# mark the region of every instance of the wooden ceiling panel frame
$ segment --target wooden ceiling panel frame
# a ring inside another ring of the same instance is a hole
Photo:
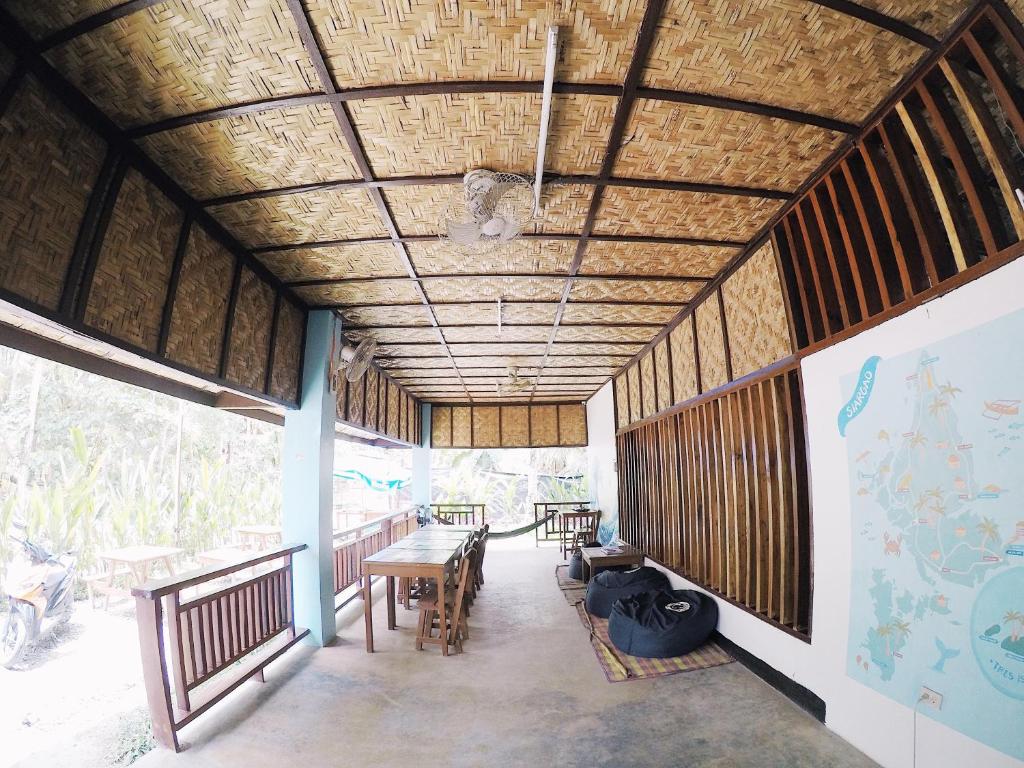
[[[299,36],[310,58],[325,94],[337,94],[339,90],[328,67],[321,47],[317,40],[310,18],[302,0],[285,0],[298,29]],[[341,101],[332,101],[332,110],[364,181],[374,181],[374,175],[359,137],[354,128],[351,117]],[[390,209],[379,188],[372,187],[367,190],[392,240],[401,238]],[[421,284],[416,282],[416,289],[423,305],[428,308],[431,324],[437,331],[437,336],[447,356],[454,366],[454,361],[436,317]],[[394,246],[399,259],[411,278],[417,278],[416,273],[404,244],[399,242]]]

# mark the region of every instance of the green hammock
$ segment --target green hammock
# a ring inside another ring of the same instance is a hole
[[[516,529],[508,531],[489,531],[489,537],[502,539],[509,538],[513,538],[522,535],[531,531],[546,523],[556,517],[559,513],[556,511],[539,520]],[[453,525],[452,521],[443,519],[433,514],[434,519],[444,525]]]

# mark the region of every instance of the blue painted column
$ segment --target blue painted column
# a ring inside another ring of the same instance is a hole
[[[309,548],[294,555],[294,593],[296,625],[310,629],[310,641],[322,647],[336,636],[332,567],[333,547],[333,484],[336,400],[330,386],[329,367],[332,344],[340,341],[340,325],[330,311],[314,311],[309,313],[299,409],[286,411],[283,466],[283,538],[286,543],[305,543]]]
[[[412,502],[415,506],[428,506],[431,502],[431,451],[430,447],[431,419],[431,405],[424,402],[421,406],[421,433],[418,444],[412,450],[411,490]]]

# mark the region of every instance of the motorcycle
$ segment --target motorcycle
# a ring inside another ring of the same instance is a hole
[[[28,561],[22,572],[8,574],[6,618],[0,613],[0,666],[13,668],[38,639],[55,626],[66,623],[73,612],[76,575],[76,557],[70,552],[54,556],[41,546],[24,539],[10,537],[20,544]]]

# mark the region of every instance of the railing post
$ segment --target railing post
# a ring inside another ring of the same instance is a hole
[[[136,613],[139,636],[144,683],[152,722],[153,734],[156,740],[163,746],[178,753],[179,747],[174,722],[162,629],[163,610],[160,597],[149,598],[136,596]]]
[[[383,520],[381,524],[381,529],[383,534],[384,544],[385,547],[390,546],[393,542],[393,519],[389,517]]]
[[[180,593],[176,591],[168,596],[169,608],[168,615],[169,619],[168,632],[172,653],[172,666],[174,677],[175,696],[178,708],[185,713],[191,710],[184,666],[186,657],[184,644],[186,640],[191,644],[191,638],[184,638],[180,630]]]

